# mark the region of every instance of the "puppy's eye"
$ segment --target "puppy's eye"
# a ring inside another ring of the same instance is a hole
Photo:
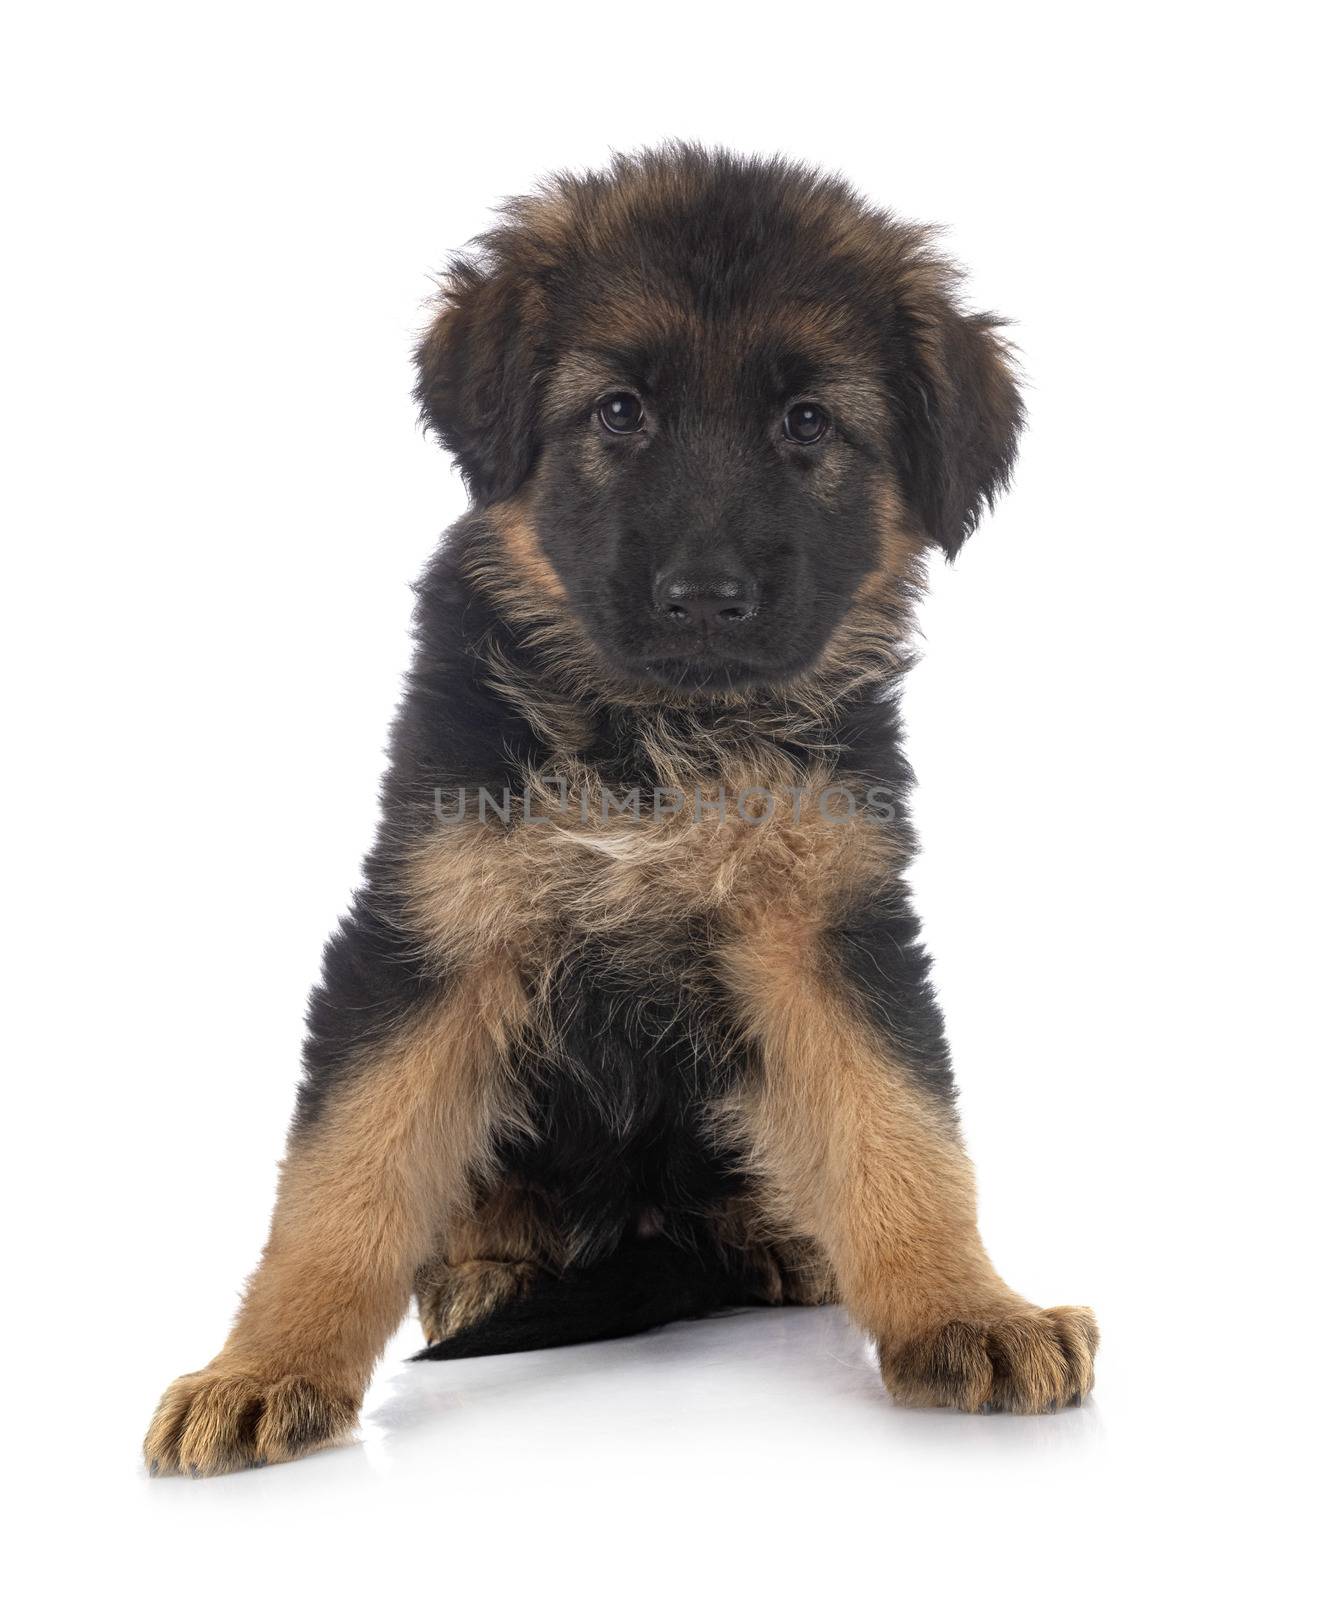
[[[637,432],[642,427],[644,416],[641,399],[631,393],[623,391],[609,394],[600,403],[598,410],[599,419],[605,428],[613,433],[626,434]]]
[[[786,412],[783,425],[786,438],[797,444],[808,445],[818,442],[829,428],[830,416],[822,407],[813,402],[801,402],[794,405]]]

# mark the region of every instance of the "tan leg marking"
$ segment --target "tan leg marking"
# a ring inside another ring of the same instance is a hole
[[[438,1342],[483,1319],[502,1304],[525,1293],[543,1268],[563,1264],[558,1241],[549,1236],[528,1199],[512,1184],[499,1183],[447,1229],[434,1257],[418,1273],[415,1288],[419,1315],[428,1344]]]
[[[709,1214],[708,1225],[716,1245],[760,1277],[766,1302],[773,1305],[821,1305],[837,1302],[838,1293],[828,1261],[816,1241],[787,1231],[779,1214],[768,1207],[756,1191],[731,1198]]]
[[[508,962],[491,961],[459,978],[441,1005],[364,1059],[314,1126],[290,1139],[268,1242],[224,1349],[206,1369],[179,1379],[165,1394],[144,1444],[152,1470],[205,1474],[294,1457],[344,1434],[352,1424],[373,1365],[405,1310],[415,1274],[432,1248],[442,1219],[465,1201],[471,1174],[489,1151],[493,1132],[508,1110],[502,1066],[512,1037],[524,1021],[527,1002],[517,973]]]
[[[1096,1333],[1093,1315],[1084,1309],[1039,1310],[1007,1287],[992,1268],[978,1233],[972,1172],[950,1113],[921,1092],[871,1027],[851,1010],[832,977],[814,928],[799,919],[769,917],[724,951],[725,975],[764,1057],[764,1081],[732,1107],[777,1211],[822,1244],[850,1312],[876,1337],[889,1391],[901,1402],[1036,1412],[1085,1396],[1091,1386]]]
[[[420,1276],[416,1287],[418,1310],[427,1344],[438,1343],[483,1320],[502,1305],[525,1294],[538,1276],[540,1270],[535,1262],[472,1258],[453,1264],[436,1262]]]

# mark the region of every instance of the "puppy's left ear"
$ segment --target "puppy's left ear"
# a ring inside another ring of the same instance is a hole
[[[905,310],[911,365],[900,395],[899,438],[900,466],[909,500],[925,533],[952,559],[997,495],[1009,482],[1025,415],[1008,348],[999,334],[995,317],[963,315],[944,290],[918,295]]]
[[[484,506],[512,494],[531,470],[537,454],[537,381],[539,341],[535,294],[527,277],[508,258],[489,261],[460,258],[453,264],[440,294],[436,318],[414,352],[418,376],[414,394],[427,429],[434,430],[456,458],[473,499]]]

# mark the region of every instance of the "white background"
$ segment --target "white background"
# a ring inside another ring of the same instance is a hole
[[[1309,1208],[1314,1130],[1313,628],[1317,597],[1315,254],[1302,7],[797,4],[397,7],[30,6],[7,24],[3,55],[4,690],[12,708],[6,783],[6,1452],[9,1564],[34,1564],[21,1593],[128,1586],[137,1594],[565,1594],[1300,1592],[1304,1476],[1316,1430],[1316,1306]],[[758,1313],[581,1350],[408,1370],[417,1326],[403,1330],[368,1398],[362,1442],[301,1464],[216,1482],[147,1481],[136,1450],[160,1387],[213,1355],[262,1238],[294,1085],[304,997],[371,834],[384,737],[408,650],[409,582],[464,501],[457,478],[413,422],[409,358],[431,272],[535,175],[675,134],[828,164],[901,213],[946,223],[976,304],[1014,316],[1033,414],[1015,489],[953,569],[936,570],[908,710],[926,852],[915,875],[955,1047],[989,1246],[1006,1277],[1036,1300],[1092,1302],[1104,1329],[1096,1398],[1081,1411],[1043,1420],[900,1413],[884,1396],[861,1341],[834,1312]]]

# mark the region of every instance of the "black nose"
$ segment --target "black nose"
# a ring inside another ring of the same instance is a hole
[[[660,614],[676,625],[687,626],[697,624],[713,628],[726,626],[747,620],[757,612],[759,595],[756,583],[749,577],[727,572],[670,572],[662,573],[655,583],[654,593],[656,607]]]

